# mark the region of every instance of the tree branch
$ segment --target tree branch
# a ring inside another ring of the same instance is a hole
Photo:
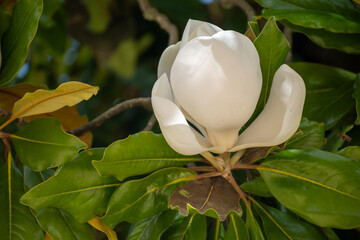
[[[9,119],[11,118],[12,114],[4,109],[0,108],[0,117],[4,117],[5,119]],[[14,120],[14,122],[21,126],[23,126],[27,124],[27,121],[22,118],[18,118]]]
[[[152,114],[152,115],[148,121],[148,122],[146,126],[143,130],[144,131],[151,131],[155,124],[156,124],[157,120],[154,114]]]
[[[225,8],[229,8],[233,6],[234,5],[238,6],[240,8],[244,11],[247,16],[248,21],[252,21],[254,16],[256,15],[256,12],[250,4],[245,0],[220,0],[221,5]]]
[[[179,41],[178,40],[178,31],[176,26],[172,23],[170,21],[167,16],[161,13],[155,8],[150,4],[148,0],[138,0],[138,3],[145,19],[151,21],[156,21],[162,29],[166,31],[169,35],[169,38],[168,45],[174,44]]]
[[[87,132],[95,129],[100,126],[106,121],[110,119],[112,117],[124,111],[137,106],[141,106],[147,110],[152,112],[151,99],[149,98],[134,98],[136,99],[131,99],[118,104],[111,108],[106,111],[91,121],[78,128],[69,131],[67,132],[76,136],[81,136],[85,134]]]

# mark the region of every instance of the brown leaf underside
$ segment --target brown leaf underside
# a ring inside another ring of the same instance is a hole
[[[171,195],[169,204],[173,207],[179,207],[179,211],[182,215],[187,216],[188,214],[187,204],[189,204],[194,208],[198,210],[201,214],[205,213],[209,209],[214,209],[218,214],[221,221],[224,221],[231,210],[233,210],[237,212],[241,212],[241,208],[239,203],[240,197],[231,184],[222,177],[216,177],[214,178],[206,178],[198,180],[191,181],[180,187]]]

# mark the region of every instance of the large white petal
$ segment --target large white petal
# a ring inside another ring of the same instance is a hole
[[[164,52],[162,54],[160,58],[158,66],[158,70],[157,74],[158,78],[165,73],[166,73],[168,78],[170,77],[170,71],[174,61],[179,51],[181,41],[177,43],[172,45],[166,48]]]
[[[205,128],[212,144],[216,146],[219,145],[229,148],[233,146],[237,139],[239,129],[245,124],[252,114],[256,106],[261,89],[262,81],[259,57],[257,52],[253,44],[248,38],[241,34],[233,31],[221,31],[210,37],[199,37],[192,40],[185,45],[179,52],[174,62],[170,76],[171,85],[178,104],[198,123]]]
[[[283,143],[295,133],[300,123],[306,92],[304,83],[300,75],[288,66],[284,64],[279,68],[275,74],[268,101],[265,107],[261,113],[249,127],[240,135],[234,148],[230,149],[230,151],[237,151],[243,148],[273,146]]]
[[[170,85],[166,75],[164,73],[157,81],[154,86],[152,92],[152,103],[155,115],[159,123],[162,132],[168,144],[176,151],[185,155],[190,155],[202,153],[208,151],[212,151],[218,153],[224,152],[226,149],[219,147],[212,147],[208,141],[199,133],[192,128],[187,122],[183,114],[177,105],[173,102],[173,98]]]
[[[195,20],[189,19],[185,28],[183,34],[181,42],[181,48],[191,40],[194,38],[201,36],[211,36],[220,31],[222,31],[222,29],[218,27],[217,26],[206,22]]]

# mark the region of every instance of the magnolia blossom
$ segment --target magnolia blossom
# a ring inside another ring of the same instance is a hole
[[[208,152],[219,153],[240,151],[252,147],[274,146],[282,143],[295,133],[300,123],[305,96],[305,87],[302,78],[285,63],[277,70],[274,76],[269,97],[264,109],[248,128],[239,135],[239,131],[252,115],[258,102],[262,86],[262,76],[260,66],[259,56],[254,45],[246,36],[234,31],[225,31],[214,25],[205,22],[189,20],[183,34],[181,41],[174,45],[169,46],[162,55],[158,67],[158,78],[152,90],[152,104],[162,132],[169,145],[176,151],[185,155],[190,155]]]

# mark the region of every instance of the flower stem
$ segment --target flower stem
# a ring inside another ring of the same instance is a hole
[[[204,152],[200,154],[202,155],[202,156],[212,164],[210,165],[213,165],[219,172],[223,172],[224,170],[224,169],[218,162],[213,155],[209,152]]]
[[[243,155],[245,153],[246,149],[243,149],[239,151],[234,155],[233,156],[231,159],[231,166],[235,165]]]

